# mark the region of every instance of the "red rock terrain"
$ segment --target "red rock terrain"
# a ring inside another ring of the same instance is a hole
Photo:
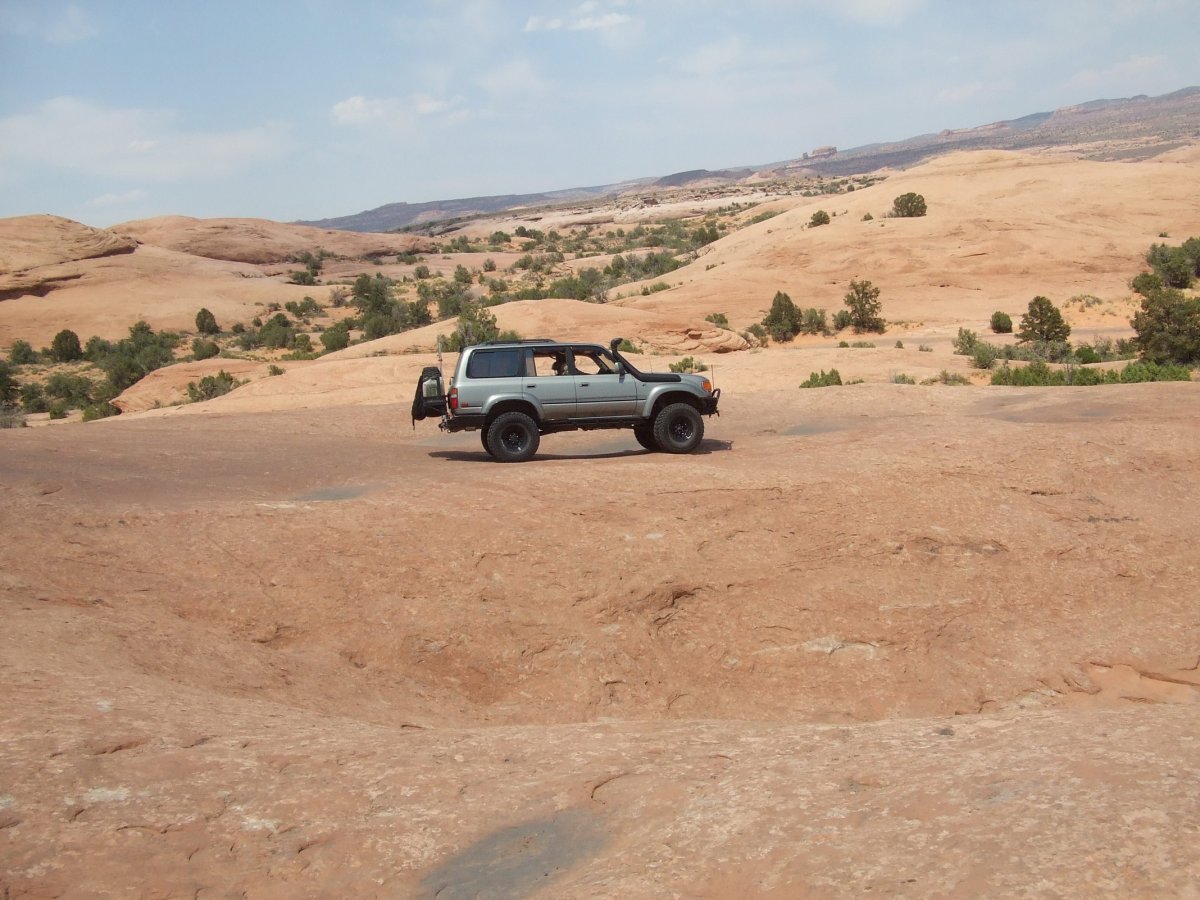
[[[494,465],[471,434],[440,436],[429,422],[410,430],[405,403],[237,413],[236,393],[190,412],[0,433],[5,544],[0,869],[7,896],[772,896],[1185,895],[1200,875],[1195,839],[1200,641],[1195,591],[1200,422],[1191,384],[1017,390],[873,385],[805,392],[780,382],[730,393],[697,456],[649,455],[620,433],[550,436],[532,464]]]

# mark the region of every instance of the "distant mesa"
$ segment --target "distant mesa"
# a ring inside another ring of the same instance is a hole
[[[803,154],[802,159],[807,160],[816,160],[830,158],[837,154],[837,146],[825,145],[816,148],[809,152]]]

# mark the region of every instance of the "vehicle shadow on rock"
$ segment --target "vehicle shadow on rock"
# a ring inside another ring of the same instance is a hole
[[[530,463],[541,461],[593,460],[629,458],[642,458],[660,456],[666,461],[672,454],[659,453],[635,447],[619,450],[600,450],[593,452],[553,453],[539,452]],[[495,462],[485,451],[447,450],[437,450],[429,453],[430,457],[451,461],[468,462]],[[733,441],[724,440],[704,439],[690,455],[705,455],[715,452],[733,451]]]

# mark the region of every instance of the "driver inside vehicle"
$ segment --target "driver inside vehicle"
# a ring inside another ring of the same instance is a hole
[[[556,354],[552,367],[553,372],[557,376],[565,375],[569,374],[569,370],[566,358],[564,354]]]

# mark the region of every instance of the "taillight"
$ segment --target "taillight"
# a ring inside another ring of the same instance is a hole
[[[448,397],[449,409],[455,412],[458,408],[458,391],[456,387],[451,387]]]

